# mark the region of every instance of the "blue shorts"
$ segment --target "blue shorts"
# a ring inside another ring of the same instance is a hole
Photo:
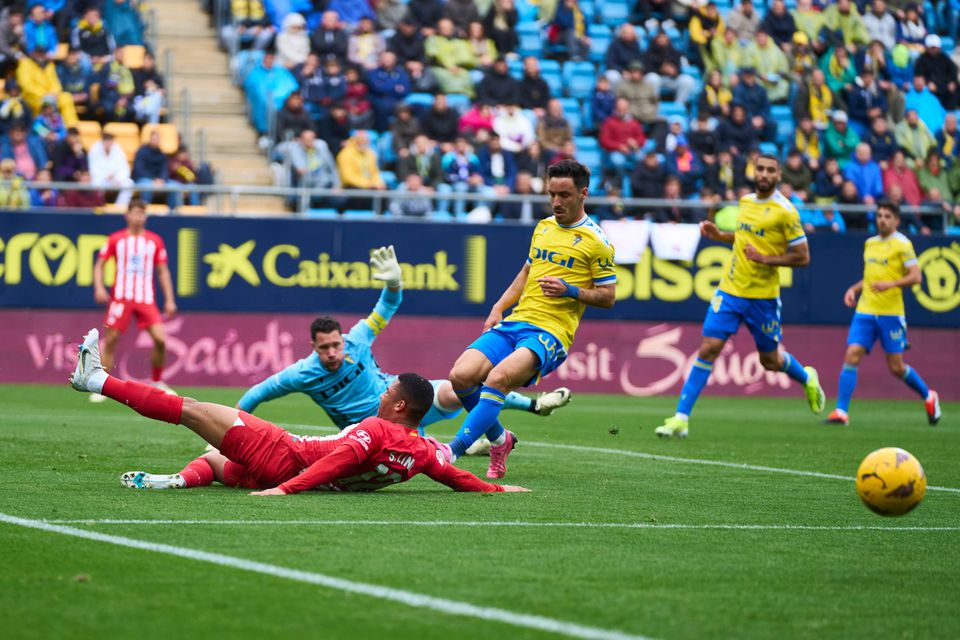
[[[555,370],[565,361],[567,354],[561,342],[550,333],[526,322],[501,322],[475,340],[468,348],[476,349],[482,352],[490,361],[495,366],[519,348],[526,348],[536,354],[539,360],[538,372],[523,386],[535,385],[544,377]]]
[[[872,315],[859,313],[854,314],[849,330],[847,342],[848,345],[860,345],[869,353],[877,339],[881,341],[881,346],[886,353],[901,353],[905,350],[907,343],[907,326],[904,316],[886,315]]]
[[[754,339],[758,351],[762,353],[777,351],[782,336],[780,319],[781,315],[781,304],[779,298],[767,299],[756,299],[744,298],[717,290],[710,303],[703,326],[702,336],[725,340],[736,333],[742,322],[746,324]]]
[[[456,418],[463,409],[459,407],[451,411],[448,411],[439,406],[437,399],[437,392],[440,385],[447,381],[443,379],[439,379],[430,381],[434,389],[434,400],[431,407],[421,420],[419,427],[419,433],[423,436],[425,427],[436,422]]]

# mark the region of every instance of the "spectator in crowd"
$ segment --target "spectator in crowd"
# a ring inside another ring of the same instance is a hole
[[[499,110],[494,120],[494,130],[500,138],[504,150],[514,153],[521,151],[530,145],[537,138],[531,121],[524,115],[519,106],[515,105],[509,105]]]
[[[396,106],[394,119],[390,126],[390,131],[392,135],[391,145],[395,154],[402,149],[407,149],[413,142],[415,138],[421,134],[422,130],[420,123],[413,115],[412,110],[409,105],[401,103]]]
[[[519,19],[519,15],[513,0],[493,0],[488,11],[483,19],[485,31],[494,42],[499,55],[505,55],[514,52],[518,44],[518,39],[515,28]]]
[[[958,131],[958,122],[956,114],[948,113],[943,122],[943,127],[935,136],[937,150],[945,160],[953,164],[957,162],[958,157],[960,157],[960,131]]]
[[[716,3],[711,0],[697,8],[695,8],[688,24],[688,32],[692,46],[691,51],[695,57],[700,57],[698,66],[703,67],[707,60],[711,59],[712,45],[715,40],[720,41],[726,28],[725,22],[718,10]]]
[[[706,165],[714,162],[719,145],[716,129],[718,124],[716,119],[711,117],[705,112],[698,111],[697,116],[691,124],[691,129],[686,133],[692,151],[699,156]]]
[[[57,144],[53,154],[53,179],[58,182],[78,182],[81,173],[89,170],[87,153],[84,148],[78,130],[74,128],[69,128],[66,133],[66,137]]]
[[[379,171],[377,156],[370,146],[370,141],[366,131],[359,130],[344,144],[342,149],[337,156],[337,166],[343,188],[350,189],[384,190],[386,186]]]
[[[506,59],[501,57],[496,60],[490,68],[484,71],[483,79],[476,86],[477,101],[493,105],[502,106],[508,104],[518,104],[520,99],[520,83],[509,75]]]
[[[351,127],[355,129],[372,129],[374,124],[374,115],[369,98],[369,88],[362,78],[358,69],[354,67],[348,67],[344,76],[346,87],[344,97],[342,101],[347,110]]]
[[[460,119],[459,124],[460,133],[471,140],[475,140],[482,135],[494,133],[494,123],[496,114],[493,107],[485,102],[477,101],[472,106]]]
[[[376,16],[372,7],[368,2],[356,2],[356,0],[330,0],[326,4],[326,9],[336,12],[340,20],[349,27],[353,27],[364,20],[369,20],[372,24]]]
[[[117,47],[113,35],[107,30],[98,7],[94,4],[88,7],[72,32],[70,46],[79,49],[93,61],[107,60],[112,57]],[[47,48],[53,50],[56,46]]]
[[[138,149],[134,158],[131,176],[138,187],[142,198],[149,204],[153,198],[152,188],[167,186],[169,173],[167,156],[160,147],[160,134],[154,130],[150,135],[147,142]],[[168,198],[169,206],[173,209],[177,201],[176,194],[171,193]]]
[[[889,68],[892,82],[898,89],[904,92],[909,90],[914,73],[914,67],[910,52],[904,43],[899,43],[893,48],[890,58],[890,64]]]
[[[444,178],[441,160],[443,154],[438,150],[437,145],[425,135],[421,134],[416,137],[409,149],[402,149],[398,151],[397,169],[396,174],[402,182],[411,174],[415,173],[420,176],[422,183],[426,186],[436,189],[440,186]]]
[[[655,209],[653,216],[654,222],[674,224],[681,223],[691,224],[697,222],[696,209],[682,206],[682,192],[681,181],[676,175],[669,175],[665,181],[663,199],[669,202]]]
[[[736,35],[741,42],[748,42],[753,41],[760,26],[760,19],[759,15],[756,11],[752,0],[741,0],[740,5],[730,10],[727,14],[727,25]]]
[[[717,68],[708,73],[707,78],[700,96],[698,100],[698,113],[703,112],[715,117],[728,116],[730,111],[730,106],[733,100],[732,92],[723,84],[723,78],[721,73]]]
[[[459,114],[453,109],[449,107],[445,94],[436,94],[431,109],[423,113],[420,119],[422,131],[431,139],[442,144],[452,144],[458,135],[459,131]]]
[[[702,162],[691,150],[686,135],[682,134],[677,137],[675,149],[667,154],[666,161],[668,172],[679,180],[682,197],[688,197],[694,195],[704,174],[704,168]]]
[[[58,40],[55,28],[50,22],[45,7],[39,3],[35,3],[30,6],[28,18],[23,26],[23,52],[29,56],[38,47],[45,51],[55,50],[58,44]]]
[[[600,147],[608,153],[609,165],[617,175],[622,176],[624,172],[632,168],[646,140],[645,133],[639,123],[630,112],[630,106],[626,98],[619,98],[615,105],[614,114],[605,120],[600,128],[599,141]]]
[[[617,86],[615,93],[618,99],[626,99],[628,102],[630,114],[645,127],[645,133],[655,140],[661,140],[665,134],[665,125],[663,120],[659,115],[659,95],[655,88],[645,79],[642,62],[632,62],[623,79]]]
[[[355,30],[348,39],[347,60],[353,65],[369,71],[377,67],[380,55],[386,48],[384,37],[374,30],[374,21],[370,18],[361,18]]]
[[[633,63],[642,63],[643,57],[635,27],[629,23],[622,23],[618,29],[617,37],[613,39],[605,55],[606,74],[611,83],[616,86],[625,72]]]
[[[904,16],[899,19],[897,38],[898,42],[906,44],[911,51],[918,53],[923,51],[927,34],[927,30],[923,20],[920,15],[919,9],[916,5],[912,3],[905,8]]]
[[[405,67],[409,75],[413,92],[424,93],[437,93],[440,89],[439,82],[432,69],[427,67],[420,60],[411,60],[406,63]]]
[[[346,78],[342,72],[340,63],[337,58],[330,56],[324,63],[323,73],[315,72],[301,81],[301,89],[305,104],[314,121],[322,121],[334,104],[338,103],[346,96],[347,88]]]
[[[857,75],[856,68],[847,50],[841,46],[828,51],[821,56],[819,64],[821,69],[824,73],[826,82],[832,93],[837,106],[842,108],[845,104],[844,99],[845,94],[853,85]]]
[[[843,233],[846,229],[844,220],[838,211],[821,209],[801,208],[799,211],[801,219],[801,223],[807,233],[813,233],[817,232],[826,233]],[[858,217],[863,218],[862,213]]]
[[[822,130],[826,129],[829,124],[829,115],[833,110],[835,102],[833,92],[826,83],[825,73],[818,68],[811,72],[809,81],[800,86],[794,105],[794,117],[798,120],[808,116],[816,128]]]
[[[750,125],[756,133],[760,140],[772,141],[776,133],[776,124],[770,116],[770,102],[766,91],[758,81],[756,67],[745,67],[740,74],[741,82],[733,91],[733,100],[745,107],[749,119]]]
[[[515,159],[512,153],[503,150],[500,138],[493,134],[486,146],[481,147],[477,155],[479,171],[485,185],[498,195],[510,194],[514,187],[517,172]]]
[[[399,64],[406,65],[410,60],[421,61],[425,59],[424,37],[418,30],[412,18],[408,14],[397,24],[396,32],[391,38],[387,48],[396,55]]]
[[[62,119],[56,108],[55,100],[53,96],[49,96],[44,99],[40,113],[34,121],[32,131],[44,142],[48,157],[52,156],[57,144],[66,136],[66,128]]]
[[[734,30],[727,26],[721,38],[715,38],[711,44],[710,56],[705,61],[705,68],[707,72],[718,70],[722,73],[724,84],[729,84],[734,81],[734,77],[743,64],[742,63],[744,57],[745,47],[741,45]]]
[[[168,161],[168,176],[169,184],[198,185],[198,174],[189,153],[189,149],[185,145],[181,145]],[[196,206],[200,204],[200,195],[197,191],[184,194],[178,192],[171,195],[172,208],[182,205],[185,199],[190,205]]]
[[[266,49],[274,39],[275,29],[268,17],[262,0],[231,0],[231,24],[224,26],[221,31],[221,37],[228,50],[251,48],[262,50]]]
[[[886,96],[877,83],[872,69],[864,68],[848,94],[848,103],[847,110],[851,125],[861,137],[865,136],[872,121],[876,118],[885,117],[887,112],[887,103]]]
[[[668,173],[666,168],[659,158],[656,150],[648,150],[641,161],[637,163],[632,172],[630,178],[631,195],[636,198],[651,199],[658,199],[663,196],[664,186]]]
[[[919,231],[922,235],[930,235],[934,232],[941,232],[944,228],[944,216],[949,220],[953,220],[957,219],[958,210],[955,204],[946,198],[950,197],[938,187],[933,187],[928,190],[925,200],[921,203],[924,207],[937,210],[937,213],[929,213],[918,216],[920,220]]]
[[[684,116],[674,115],[668,118],[668,130],[662,145],[658,146],[658,150],[664,153],[669,153],[674,151],[677,145],[677,141],[679,137],[684,135],[685,128],[687,120]]]
[[[345,106],[341,103],[334,103],[327,114],[320,121],[318,128],[319,138],[326,142],[332,154],[337,155],[341,151],[345,142],[350,138],[351,127],[347,110]]]
[[[550,43],[563,46],[565,54],[571,59],[578,60],[585,58],[589,50],[589,41],[586,36],[586,20],[577,0],[558,0],[555,4],[555,12],[548,22],[547,33],[547,39]]]
[[[537,205],[527,199],[521,202],[500,202],[498,205],[498,213],[504,220],[516,220],[520,221],[531,222],[535,220],[537,209]],[[514,195],[525,195],[532,196],[536,194],[533,188],[533,177],[530,173],[518,171],[515,182]]]
[[[898,25],[896,18],[888,12],[885,0],[873,0],[869,10],[863,17],[863,23],[871,40],[879,41],[887,51],[891,51],[896,46]]]
[[[844,180],[837,158],[827,157],[824,161],[823,167],[816,173],[814,186],[816,193],[816,202],[821,204],[837,202]]]
[[[112,58],[101,59],[93,68],[93,74],[91,82],[99,86],[99,99],[97,103],[91,104],[91,108],[99,119],[106,121],[114,120],[119,121],[128,121],[133,119],[134,113],[132,105],[136,87],[132,73],[122,62],[120,51]],[[70,125],[70,120],[60,107],[66,122]]]
[[[425,42],[425,50],[427,59],[432,65],[432,71],[436,76],[441,90],[445,93],[453,93],[462,94],[473,97],[474,93],[473,81],[467,69],[468,65],[472,64],[472,55],[467,42],[457,36],[453,22],[447,18],[442,18],[438,24],[437,33],[427,38]]]
[[[96,141],[91,147],[88,154],[88,161],[90,170],[91,184],[110,190],[119,190],[119,194],[116,200],[116,204],[122,207],[126,207],[132,197],[131,188],[134,184],[131,178],[130,165],[124,152],[116,142],[113,135],[105,132],[100,140]]]
[[[336,162],[326,142],[317,138],[315,133],[310,129],[304,129],[297,138],[288,148],[291,170],[291,186],[298,186],[305,185],[311,188],[330,189],[339,189],[341,184]]]
[[[772,103],[785,103],[790,91],[788,79],[790,69],[788,59],[784,53],[764,30],[759,30],[756,36],[756,40],[745,48],[742,59],[745,65],[756,69],[760,86],[767,92],[768,100]]]
[[[674,98],[674,101],[683,104],[687,103],[696,87],[696,80],[691,76],[682,72],[683,64],[683,59],[680,52],[676,50],[664,31],[659,31],[643,56],[643,63],[648,72],[645,77],[646,81],[651,84],[660,96],[665,91]]]
[[[837,0],[837,2],[826,7],[823,12],[823,25],[830,35],[828,39],[831,44],[838,47],[866,45],[869,41],[870,36],[855,4],[849,0]]]
[[[295,92],[289,95],[284,102],[283,107],[277,114],[276,133],[276,142],[284,142],[288,136],[295,138],[304,130],[313,128],[313,121],[310,115],[305,109],[302,94]]]
[[[303,15],[294,12],[286,14],[282,21],[281,30],[276,36],[274,44],[277,56],[277,63],[289,69],[304,63],[311,51],[311,41],[306,31],[307,23]]]
[[[914,109],[908,109],[904,120],[897,124],[894,131],[898,145],[905,150],[908,157],[921,162],[927,155],[930,150],[936,148],[936,140],[930,131],[925,122],[920,119],[918,112]]]
[[[917,179],[926,199],[931,199],[931,191],[936,188],[944,200],[949,202],[953,200],[953,196],[943,160],[935,149],[931,149],[920,166],[916,170]]]
[[[548,161],[547,166],[549,167],[565,160],[576,160],[576,146],[573,140],[568,140],[552,155]]]
[[[860,142],[860,138],[854,130],[849,125],[847,113],[838,110],[833,112],[830,125],[825,132],[823,140],[825,157],[837,159],[841,169],[845,169],[850,160],[856,146]]]
[[[20,5],[8,6],[0,12],[0,64],[11,63],[17,59],[24,41],[24,7]]]
[[[410,197],[396,198],[392,199],[389,208],[392,215],[400,217],[418,217],[423,218],[429,216],[433,209],[433,201],[430,195],[434,190],[424,185],[421,176],[417,173],[409,173],[397,191],[413,194],[422,194],[423,197],[415,198]]]
[[[808,201],[811,194],[810,189],[813,182],[813,174],[811,170],[804,161],[800,151],[795,148],[791,148],[787,155],[786,161],[783,166],[781,172],[781,183],[790,185],[798,197],[804,201]]]
[[[437,30],[439,21],[443,18],[444,7],[441,0],[411,0],[408,4],[408,10],[407,17],[413,21],[418,29],[427,37],[433,35]]]
[[[899,189],[903,202],[913,206],[919,206],[924,196],[916,174],[906,161],[906,157],[903,151],[898,149],[893,154],[890,164],[883,173],[883,189],[889,194],[895,187]]]
[[[772,38],[778,47],[791,47],[797,28],[794,18],[788,11],[784,0],[775,0],[769,5],[769,10],[763,20],[757,32],[764,32]]]
[[[480,15],[474,0],[447,0],[444,6],[443,16],[451,21],[458,35],[466,35],[470,23],[480,21]]]
[[[819,168],[822,157],[822,150],[819,131],[814,127],[812,119],[808,116],[802,116],[799,120],[797,128],[794,136],[794,146],[802,155],[807,164],[815,171]]]
[[[165,87],[162,75],[157,71],[154,58],[150,53],[145,53],[141,67],[131,72],[134,80],[135,94],[133,104],[137,122],[155,124],[160,122],[165,101]]]
[[[523,75],[520,82],[519,91],[519,106],[523,109],[532,110],[538,118],[543,117],[546,111],[547,104],[551,97],[550,88],[540,74],[539,60],[533,56],[527,56],[523,61]]]
[[[547,153],[552,154],[558,152],[565,143],[572,141],[573,135],[572,127],[564,114],[563,106],[559,99],[554,98],[549,101],[546,114],[537,123],[536,136]]]
[[[346,62],[349,44],[349,35],[344,29],[339,16],[336,12],[327,10],[322,15],[319,27],[315,29],[311,37],[311,46],[312,52],[318,55],[323,60],[333,57],[342,63]]]
[[[945,119],[946,112],[939,100],[931,91],[925,77],[918,74],[913,77],[911,86],[905,96],[905,111],[914,110],[918,112],[919,119],[924,122],[939,123]]]
[[[65,59],[57,67],[57,73],[61,86],[62,91],[70,95],[77,109],[87,108],[90,96],[90,68],[82,59],[82,52],[78,49],[70,48]]]
[[[375,126],[378,131],[386,131],[389,127],[389,121],[397,106],[411,91],[410,79],[403,67],[398,66],[395,54],[390,51],[384,51],[380,56],[380,66],[369,73],[367,82],[370,88],[370,93],[375,115]]]
[[[610,82],[608,78],[604,76],[598,76],[595,87],[590,98],[590,103],[589,112],[594,124],[601,123],[612,114],[615,106],[616,96],[610,87]]]
[[[16,173],[27,180],[33,180],[39,171],[48,168],[48,156],[43,142],[37,135],[30,133],[22,125],[13,125],[0,142],[0,158],[10,158],[14,160]]]
[[[942,41],[938,35],[932,34],[925,37],[925,51],[917,59],[915,63],[915,75],[926,77],[928,89],[937,96],[945,110],[954,110],[960,107],[960,89],[958,89],[958,67],[955,62],[941,51]]]
[[[379,29],[384,30],[396,30],[400,23],[407,14],[407,6],[400,0],[371,0],[376,12],[376,22]]]
[[[60,192],[58,206],[89,209],[96,209],[105,205],[105,193],[101,190],[89,190],[67,189]],[[92,181],[91,175],[89,171],[84,170],[80,172],[76,182],[81,185],[90,185]]]
[[[4,157],[0,162],[0,207],[13,210],[26,209],[31,206],[30,194],[24,183],[24,178],[16,174],[16,164],[13,159]]]
[[[817,68],[817,58],[811,46],[809,37],[803,31],[798,31],[793,35],[792,45],[786,48],[791,76],[791,84],[802,85],[804,84],[812,71]]]
[[[484,178],[480,173],[480,164],[477,156],[468,142],[464,137],[457,137],[453,149],[444,154],[441,161],[446,183],[457,193],[476,193],[485,190]],[[454,206],[457,214],[464,214],[468,203],[464,200],[457,200]]]
[[[844,177],[855,184],[862,200],[866,204],[874,204],[884,195],[883,183],[880,165],[871,157],[871,150],[868,144],[861,142],[856,145],[854,159],[844,168]]]
[[[469,24],[467,35],[467,49],[470,55],[470,60],[465,66],[469,69],[484,69],[490,66],[498,57],[498,52],[495,44],[492,39],[488,38],[485,33],[483,25],[480,21],[476,21]]]
[[[881,165],[881,168],[886,168],[889,161],[898,148],[894,134],[889,129],[887,121],[884,117],[879,116],[873,119],[869,133],[866,140],[871,149],[873,158]]]
[[[891,71],[891,64],[886,50],[880,41],[872,40],[868,46],[857,53],[855,57],[855,66],[863,72],[868,69],[872,71],[879,90],[885,95],[887,103],[887,116],[894,122],[901,120],[904,112],[904,98],[902,93],[893,82],[893,75]]]
[[[746,186],[746,180],[744,162],[739,155],[735,155],[727,148],[721,147],[718,153],[717,162],[708,169],[705,181],[706,186],[710,187],[714,192],[721,196],[723,200],[732,201],[737,199],[737,193]]]
[[[23,93],[24,100],[29,107],[33,115],[39,114],[44,97],[53,96],[56,100],[61,114],[65,122],[71,127],[79,120],[71,94],[63,91],[57,72],[55,63],[48,58],[47,50],[37,45],[31,52],[29,56],[21,59],[16,72],[16,79]]]
[[[535,139],[526,149],[515,155],[518,173],[523,172],[529,173],[533,177],[532,186],[533,190],[538,193],[543,192],[544,181],[548,158],[543,154],[541,145]]]
[[[735,102],[732,106],[730,116],[721,119],[717,130],[718,142],[721,149],[728,149],[735,155],[745,154],[750,149],[759,143],[759,132],[747,119],[747,111],[743,104]]]

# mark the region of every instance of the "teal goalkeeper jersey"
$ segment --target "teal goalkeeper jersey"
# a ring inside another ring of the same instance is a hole
[[[372,345],[378,334],[387,324],[398,308],[402,299],[402,292],[384,289],[372,314],[356,323],[345,336],[344,361],[338,371],[332,372],[323,367],[317,354],[313,353],[273,375],[249,389],[237,403],[242,410],[252,413],[260,403],[296,392],[304,393],[323,409],[340,429],[377,414],[381,395],[396,377],[382,372],[372,353]]]

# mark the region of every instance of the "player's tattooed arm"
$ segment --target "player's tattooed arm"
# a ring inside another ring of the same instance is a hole
[[[746,258],[752,261],[771,266],[804,267],[809,265],[810,261],[810,256],[809,247],[807,242],[801,242],[796,244],[788,246],[786,253],[777,255],[766,255],[759,252],[756,248],[749,244],[744,247],[744,254]]]
[[[721,231],[714,222],[708,220],[700,222],[700,230],[701,236],[717,241],[732,244],[734,243],[735,235],[733,232]]]
[[[615,285],[599,285],[592,288],[583,288],[572,285],[560,278],[548,276],[537,279],[545,296],[550,297],[572,297],[587,305],[602,308],[613,308],[615,301]]]
[[[518,302],[526,285],[530,270],[530,265],[526,262],[512,283],[505,291],[497,302],[493,306],[484,324],[484,331],[488,330],[502,320],[504,313]]]

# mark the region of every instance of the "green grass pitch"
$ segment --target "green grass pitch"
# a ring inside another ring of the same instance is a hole
[[[960,429],[956,427],[960,403],[946,403],[941,426],[928,427],[919,400],[856,401],[850,428],[828,427],[809,413],[803,399],[701,398],[686,441],[658,441],[652,430],[672,409],[675,400],[580,395],[549,420],[512,411],[505,418],[521,438],[505,481],[530,487],[531,494],[491,495],[457,494],[424,478],[373,494],[306,494],[294,497],[258,498],[224,487],[162,492],[132,491],[119,486],[119,473],[133,469],[175,473],[203,447],[186,428],[151,422],[115,403],[93,405],[65,386],[0,386],[0,514],[65,523],[77,529],[205,552],[512,612],[520,622],[533,615],[606,632],[655,638],[960,638]],[[545,638],[561,636],[528,626],[417,607],[391,600],[161,553],[0,523],[0,633],[6,638],[176,638],[191,634],[217,638]],[[901,446],[920,458],[932,487],[921,506],[903,518],[887,519],[868,513],[855,495],[852,477],[863,455],[881,446]],[[261,406],[259,414],[296,432],[323,436],[328,419],[304,397],[291,397]],[[230,389],[180,389],[201,399],[233,405],[240,393]],[[109,520],[202,520],[204,524],[102,523]],[[487,458],[467,458],[461,465],[482,476]],[[455,422],[433,426],[435,434],[453,434]],[[707,464],[703,461],[742,463],[752,468]],[[822,473],[828,476],[788,474],[775,469]],[[637,526],[598,527],[602,522]]]

